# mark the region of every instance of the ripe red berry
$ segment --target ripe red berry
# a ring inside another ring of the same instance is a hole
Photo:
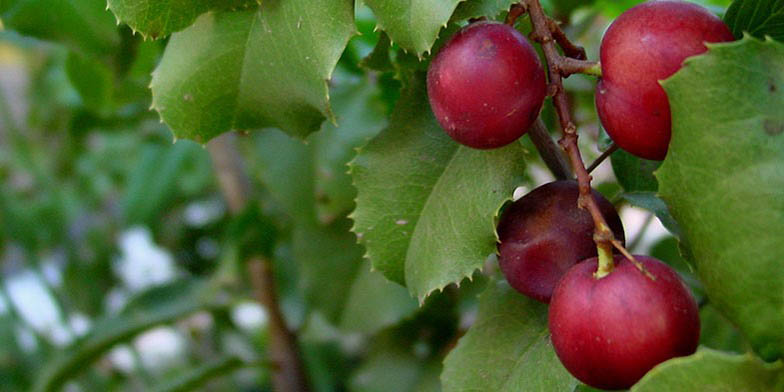
[[[576,265],[566,273],[555,289],[549,311],[549,327],[554,348],[560,360],[571,374],[588,385],[603,389],[620,389],[629,388],[654,366],[673,357],[691,355],[696,349],[699,341],[700,325],[697,305],[692,295],[675,272],[670,267],[651,257],[635,256],[656,279],[649,278],[622,256],[615,256],[616,267],[609,275],[598,279],[593,275],[597,268],[597,258],[588,259]]]
[[[580,261],[597,255],[597,249],[593,239],[593,221],[588,211],[578,208],[577,203],[579,189],[576,181],[557,181],[540,186],[513,203],[503,213],[497,228],[500,242],[498,246],[500,267],[510,285],[523,294],[545,303],[549,302],[554,287],[566,271]],[[612,231],[619,240],[623,241],[624,233],[621,221],[612,204],[597,192],[593,191],[593,196]]]
[[[610,136],[617,145],[633,154],[646,159],[661,160],[666,156],[671,134],[671,117],[668,99],[659,81],[667,78],[681,68],[684,59],[707,51],[704,42],[717,42],[730,41],[735,39],[728,27],[717,17],[701,6],[691,3],[667,0],[646,2],[627,10],[613,22],[603,37],[600,48],[602,76],[597,87],[596,104],[601,122]]]
[[[514,141],[523,135],[537,118],[546,93],[545,76],[537,54],[529,42],[516,30],[508,25],[492,22],[476,22],[465,27],[452,37],[436,56],[429,67],[427,78],[428,93],[431,107],[442,128],[457,142],[474,148],[485,149],[501,147]]]

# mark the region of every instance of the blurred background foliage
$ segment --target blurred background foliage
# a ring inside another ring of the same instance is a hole
[[[346,219],[356,194],[345,166],[358,147],[381,130],[399,94],[401,73],[426,66],[394,46],[387,53],[372,52],[381,38],[372,12],[364,6],[355,7],[358,35],[351,39],[328,85],[339,127],[327,121],[303,143],[275,129],[256,130],[237,138],[260,206],[235,217],[230,216],[218,187],[208,150],[185,139],[172,144],[172,134],[150,108],[150,77],[168,40],[149,41],[116,22],[103,0],[1,0],[0,9],[0,169],[0,391],[18,391],[64,384],[67,391],[130,390],[270,390],[268,365],[265,361],[266,314],[254,301],[240,264],[249,247],[263,242],[274,263],[283,311],[291,327],[299,332],[307,367],[316,391],[343,391],[438,390],[441,361],[476,318],[476,295],[486,282],[482,278],[432,296],[421,309],[405,290],[371,271]],[[677,252],[677,242],[654,216],[620,196],[624,168],[640,164],[623,156],[614,156],[615,173],[605,164],[595,174],[597,187],[622,209],[631,249],[674,262],[688,279],[690,271]],[[613,17],[639,1],[596,1],[550,0],[543,3],[562,22],[571,38],[587,47],[589,58],[597,58],[600,36]],[[597,157],[602,138],[593,105],[594,80],[577,75],[566,80],[588,160]],[[717,319],[703,335],[705,346],[742,352],[745,342],[709,305],[703,308],[703,318]],[[529,160],[528,189],[550,178],[526,137],[522,140]],[[702,3],[722,11],[730,2],[715,0]],[[548,105],[542,115],[551,126],[556,123]]]

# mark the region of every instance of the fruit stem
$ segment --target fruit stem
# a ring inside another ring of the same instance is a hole
[[[608,148],[593,162],[588,166],[587,171],[590,173],[604,161],[608,157],[613,153],[619,148],[616,143],[612,143],[609,148]]]
[[[547,64],[547,71],[549,78],[549,88],[562,130],[562,136],[559,143],[566,152],[578,181],[579,188],[578,207],[588,210],[594,222],[594,239],[599,249],[611,249],[615,247],[625,256],[641,271],[650,277],[644,266],[631,255],[615,237],[612,231],[607,224],[596,202],[591,193],[591,177],[584,164],[577,144],[578,136],[576,126],[571,118],[568,99],[562,83],[565,68],[575,59],[570,60],[560,55],[554,42],[558,41],[565,53],[569,52],[567,48],[576,46],[566,43],[567,39],[555,22],[545,15],[539,0],[521,0],[529,14],[532,26],[531,38],[540,44],[543,50]]]
[[[512,5],[505,19],[505,24],[514,27],[515,24],[518,18],[526,12],[525,6],[521,2],[516,4]]]
[[[606,243],[600,244],[602,245],[597,244],[598,258],[598,266],[597,270],[594,274],[595,279],[600,279],[610,274],[613,270],[615,266],[612,251],[612,247],[607,245]]]

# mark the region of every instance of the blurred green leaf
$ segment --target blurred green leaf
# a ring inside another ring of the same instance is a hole
[[[357,271],[357,277],[353,282],[347,295],[346,302],[340,321],[339,328],[344,331],[371,334],[383,328],[393,324],[414,313],[418,308],[416,302],[403,287],[387,280],[378,271],[371,271],[367,262],[363,259]]]
[[[220,377],[225,376],[240,368],[248,365],[237,357],[229,356],[231,357],[224,357],[212,360],[173,378],[152,389],[157,392],[179,392],[196,391],[205,384]]]
[[[106,66],[94,58],[71,51],[68,55],[65,66],[68,77],[73,86],[79,94],[85,107],[94,112],[100,114],[106,114],[112,106],[112,99],[114,87],[114,82],[112,71]]]
[[[354,29],[352,6],[347,0],[289,0],[280,2],[265,2],[257,8],[227,12],[204,13],[191,27],[172,35],[160,64],[152,76],[153,107],[178,138],[191,138],[201,144],[228,130],[245,130],[267,126],[275,126],[294,136],[302,138],[318,129],[324,118],[333,116],[329,105],[327,82]]]
[[[397,337],[392,330],[381,334],[374,339],[371,349],[363,363],[354,373],[349,381],[349,392],[384,392],[389,391],[392,385],[396,391],[426,391],[427,385],[433,378],[437,383],[440,366],[437,362],[417,355],[411,345]]]
[[[64,383],[77,375],[98,358],[117,344],[128,340],[153,327],[173,321],[201,310],[212,311],[226,308],[229,298],[208,282],[197,280],[176,281],[164,286],[153,288],[131,301],[120,315],[109,315],[95,322],[91,333],[76,342],[47,365],[38,376],[34,391],[49,391],[60,390]]]
[[[515,187],[523,181],[524,165],[521,145],[517,143],[496,150],[482,151],[458,145],[439,127],[430,110],[424,89],[424,77],[420,74],[404,91],[390,120],[390,126],[364,147],[350,164],[354,182],[358,190],[357,207],[351,215],[355,222],[354,230],[359,240],[367,249],[367,255],[375,267],[392,280],[408,286],[410,292],[421,300],[433,291],[469,276],[483,265],[487,256],[494,252],[496,241],[494,220],[501,205],[510,198]]]
[[[763,392],[780,391],[784,386],[784,365],[780,362],[773,364],[764,364],[757,358],[749,354],[743,355],[732,355],[708,349],[701,349],[691,356],[672,359],[659,365],[645,375],[630,391],[635,392],[658,392],[662,391],[675,392],[689,392],[698,390],[708,392],[730,391]]]
[[[673,135],[666,160],[656,174],[660,184],[659,193],[680,225],[683,239],[687,241],[699,275],[712,304],[740,328],[758,353],[768,361],[784,356],[784,254],[780,239],[784,237],[784,120],[782,114],[784,82],[784,44],[747,38],[741,41],[711,46],[707,54],[689,58],[682,69],[663,83],[670,101],[673,121]]]
[[[758,38],[763,39],[767,36],[780,41],[784,41],[784,2],[776,0],[735,0],[727,10],[725,15],[724,20],[730,28],[737,39],[742,39],[744,32],[752,35]]]
[[[460,391],[491,391],[506,392],[549,391],[571,391],[578,383],[560,363],[551,344],[547,327],[547,305],[521,295],[509,287],[505,280],[490,283],[480,298],[479,313],[474,324],[444,360],[444,369],[441,378],[445,392]]]
[[[748,351],[749,347],[747,343],[743,338],[739,330],[714,307],[708,303],[700,308],[700,323],[701,327],[700,336],[700,345],[713,349],[727,352],[742,353]]]
[[[104,54],[113,50],[119,43],[119,35],[114,21],[111,15],[105,11],[106,4],[105,0],[8,0],[7,4],[2,5],[5,10],[1,16],[5,28],[16,30],[23,34],[33,36],[37,38],[61,42],[73,47],[89,52]]]
[[[126,191],[121,205],[125,222],[129,225],[140,223],[151,224],[153,220],[159,217],[161,212],[175,197],[178,181],[183,174],[183,169],[189,160],[193,159],[196,154],[206,154],[199,146],[189,142],[180,142],[173,145],[164,147],[152,144],[145,145],[142,150],[136,166],[130,174]]]
[[[380,100],[378,88],[369,80],[363,79],[359,82],[345,82],[334,88],[332,99],[338,124],[324,123],[320,132],[314,134],[308,138],[308,143],[313,155],[314,175],[314,187],[317,214],[320,222],[328,223],[345,214],[353,208],[356,191],[351,182],[347,164],[355,154],[355,150],[377,134],[386,125],[386,121],[383,104]]]

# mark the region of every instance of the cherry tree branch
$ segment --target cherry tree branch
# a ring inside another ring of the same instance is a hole
[[[264,257],[256,256],[249,259],[246,264],[250,282],[257,301],[265,308],[268,315],[269,351],[268,355],[272,364],[272,381],[274,390],[281,392],[290,392],[309,391],[308,379],[301,360],[296,336],[287,326],[279,305],[270,261]],[[226,133],[208,142],[207,148],[211,156],[221,190],[232,214],[239,214],[252,202],[250,180],[241,156],[237,151],[235,134]]]
[[[568,99],[562,83],[562,78],[569,75],[567,71],[569,60],[559,54],[556,43],[568,48],[575,46],[566,44],[559,41],[568,41],[560,30],[555,36],[561,36],[558,40],[553,34],[553,26],[558,26],[545,15],[539,0],[522,0],[520,4],[529,13],[532,27],[531,39],[541,44],[546,59],[549,82],[548,90],[553,99],[553,104],[557,113],[562,131],[562,136],[559,143],[566,152],[577,178],[579,188],[578,207],[588,210],[594,222],[594,240],[597,246],[599,258],[599,266],[595,277],[600,278],[610,273],[614,267],[612,248],[616,248],[642,271],[647,273],[641,263],[634,259],[616,238],[604,218],[595,200],[592,196],[591,185],[591,177],[584,164],[577,143],[578,139],[577,128],[571,118]]]

